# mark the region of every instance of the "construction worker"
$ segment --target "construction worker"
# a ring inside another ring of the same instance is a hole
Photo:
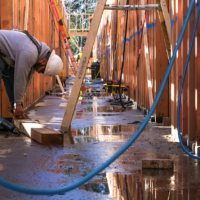
[[[81,50],[79,54],[78,55],[77,59],[77,63],[81,63],[80,62],[83,52],[83,48],[81,48]]]
[[[0,80],[3,79],[7,94],[9,98],[11,105],[11,111],[14,115],[14,118],[27,119],[28,117],[23,108],[22,101],[32,77],[35,71],[42,74],[51,76],[58,75],[62,71],[63,67],[63,63],[60,57],[56,55],[54,50],[51,52],[49,47],[43,42],[39,42],[32,36],[26,31],[22,32],[16,31],[0,30]],[[15,103],[16,105],[15,111],[14,108]]]

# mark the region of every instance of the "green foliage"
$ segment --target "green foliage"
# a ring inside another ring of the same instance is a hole
[[[79,0],[75,1],[71,0],[65,0],[65,7],[67,11],[68,14],[76,14],[80,13],[93,14],[95,10],[96,6],[97,0]],[[88,18],[88,16],[84,16],[82,19],[81,15],[78,15],[77,18],[78,23],[76,25],[76,18],[75,16],[71,16],[70,21],[70,29],[77,29],[78,33],[79,31],[81,32],[82,30],[80,29],[85,28],[89,28],[89,25],[91,23],[91,19]],[[72,40],[76,41],[79,47],[84,47],[87,37],[81,37],[77,36],[72,38],[74,39]],[[79,53],[79,51],[72,41],[70,41],[70,43],[72,50],[74,54],[75,55]],[[90,19],[90,23],[89,22]]]
[[[94,11],[96,7],[97,0],[80,0],[74,1],[70,0],[66,0],[65,2],[65,6],[68,13],[72,14],[73,13],[86,13],[90,14],[94,13]]]

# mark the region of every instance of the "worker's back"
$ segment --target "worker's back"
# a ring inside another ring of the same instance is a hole
[[[15,102],[20,104],[22,101],[25,92],[32,77],[34,72],[34,68],[33,67],[36,62],[41,59],[45,58],[50,50],[50,48],[44,43],[40,43],[41,45],[41,51],[39,57],[38,55],[38,51],[36,46],[30,39],[27,35],[21,32],[15,31],[0,30],[0,49],[7,57],[4,56],[3,57],[1,53],[0,55],[5,62],[9,65],[9,61],[10,59],[14,61],[15,72],[14,75],[14,85],[15,89],[14,92],[15,98]],[[9,57],[11,58],[6,59]]]
[[[38,52],[36,47],[35,45],[24,33],[16,31],[0,30],[0,49],[8,56],[14,61],[16,61],[17,58],[20,53],[24,53],[26,54],[31,53],[32,57],[31,59],[36,60],[34,61],[35,63],[38,55]]]

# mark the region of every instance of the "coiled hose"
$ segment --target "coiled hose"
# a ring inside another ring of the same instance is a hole
[[[162,94],[165,85],[176,57],[176,53],[180,45],[187,25],[191,14],[194,3],[195,0],[191,0],[185,20],[179,37],[172,56],[171,60],[167,69],[157,96],[149,112],[149,113],[139,128],[136,132],[124,146],[119,150],[108,160],[103,164],[90,173],[86,176],[80,180],[68,186],[62,188],[45,190],[47,189],[34,189],[28,188],[14,184],[5,180],[1,178],[0,179],[0,185],[6,188],[17,192],[34,195],[52,195],[64,193],[72,190],[81,186],[107,167],[129,148],[132,144],[138,137],[147,124],[157,105]]]

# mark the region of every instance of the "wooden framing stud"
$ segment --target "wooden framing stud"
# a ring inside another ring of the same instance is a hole
[[[99,0],[95,11],[90,29],[88,35],[81,59],[77,74],[75,80],[72,90],[66,110],[62,123],[61,130],[64,132],[68,132],[68,131],[70,127],[74,112],[79,95],[82,84],[87,66],[90,56],[93,46],[94,41],[95,41],[100,22],[104,9],[104,8],[106,1],[107,0]]]
[[[144,26],[144,35],[143,33],[144,41],[144,49],[145,53],[144,51],[145,56],[146,66],[147,83],[148,91],[149,103],[150,109],[152,106],[154,101],[153,100],[153,94],[152,87],[153,83],[152,85],[151,73],[150,66],[149,51],[148,45],[147,32],[146,22],[143,23],[145,23]]]
[[[66,93],[65,92],[60,79],[58,75],[56,75],[56,79],[57,79],[59,85],[62,92],[62,93]]]

